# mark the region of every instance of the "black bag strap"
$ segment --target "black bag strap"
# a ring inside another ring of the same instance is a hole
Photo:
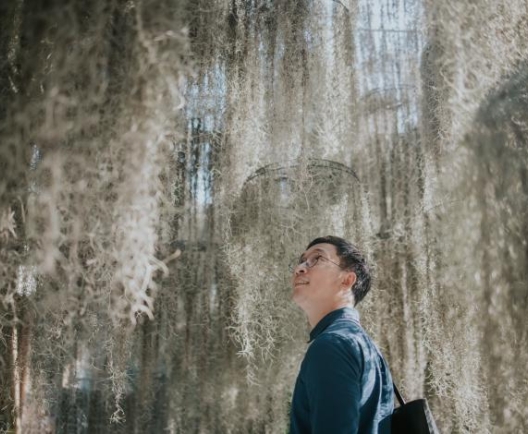
[[[397,398],[399,403],[401,406],[405,405],[405,401],[401,394],[400,393],[395,383],[393,381],[393,386],[394,392]]]

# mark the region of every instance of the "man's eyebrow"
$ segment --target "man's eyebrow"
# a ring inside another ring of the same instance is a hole
[[[315,249],[310,253],[316,252],[325,253],[324,250],[317,248]],[[304,262],[306,260],[305,257],[305,253],[303,253],[300,257],[300,262]]]

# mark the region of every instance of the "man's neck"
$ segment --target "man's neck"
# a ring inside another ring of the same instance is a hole
[[[321,319],[331,312],[338,309],[346,307],[353,307],[353,303],[349,302],[342,302],[333,304],[324,308],[315,310],[309,312],[305,312],[307,316],[311,329],[313,329]]]

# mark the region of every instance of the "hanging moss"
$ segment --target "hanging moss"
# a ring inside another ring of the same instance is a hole
[[[24,432],[215,432],[220,433],[285,432],[288,424],[288,405],[309,329],[303,315],[290,299],[288,263],[300,254],[312,238],[330,233],[347,237],[364,249],[376,272],[374,290],[360,306],[362,322],[386,354],[394,376],[409,399],[426,395],[443,432],[524,432],[526,427],[526,292],[527,276],[526,71],[527,11],[524,2],[460,2],[452,4],[414,0],[378,5],[368,1],[118,0],[84,3],[77,0],[17,0],[0,4],[0,382],[0,430]]]

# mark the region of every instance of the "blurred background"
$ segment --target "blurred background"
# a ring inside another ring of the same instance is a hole
[[[358,244],[373,265],[376,283],[359,307],[362,323],[386,356],[395,380],[408,399],[427,397],[442,433],[519,433],[528,431],[528,65],[528,6],[524,0],[437,2],[430,0],[7,0],[0,5],[0,433],[288,433],[289,403],[310,330],[303,314],[292,302],[288,266],[315,236],[335,234]]]

